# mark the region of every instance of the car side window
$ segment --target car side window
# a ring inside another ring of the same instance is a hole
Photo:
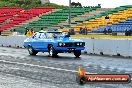
[[[53,34],[51,33],[46,33],[47,38],[53,38]]]
[[[34,36],[34,38],[39,38],[40,37],[40,33],[36,33]]]
[[[41,33],[40,35],[40,39],[42,39],[46,38],[45,33]]]

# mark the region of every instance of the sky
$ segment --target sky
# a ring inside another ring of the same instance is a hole
[[[101,4],[101,7],[104,8],[114,8],[119,6],[128,5],[132,5],[132,0],[71,0],[71,2],[79,2],[84,6],[95,6],[99,4]],[[69,3],[69,0],[50,0],[51,3],[55,3],[61,5],[67,5],[68,7]]]

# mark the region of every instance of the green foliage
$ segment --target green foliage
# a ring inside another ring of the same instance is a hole
[[[67,6],[59,5],[58,5],[54,3],[46,3],[42,5],[45,6],[51,6],[56,8],[59,9],[67,8]]]
[[[7,6],[9,3],[10,2],[0,1],[0,6],[2,7],[3,6]]]
[[[1,1],[5,1],[5,2],[10,0],[0,0]]]
[[[25,8],[23,9],[28,9],[32,7],[43,6],[51,6],[56,8],[59,9],[67,8],[67,7],[62,5],[58,5],[54,3],[49,3],[41,4],[41,1],[39,0],[0,0],[0,4],[1,8],[3,6],[19,6]]]

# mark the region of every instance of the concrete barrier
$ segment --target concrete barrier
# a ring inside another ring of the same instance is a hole
[[[129,43],[129,48],[128,53],[129,51],[129,56],[131,56],[132,58],[132,40],[130,40]]]
[[[99,54],[114,55],[120,55],[125,56],[127,57],[132,56],[132,39],[97,39],[83,38],[79,38],[81,39],[86,43],[85,45],[85,49],[84,51],[88,52],[86,53]],[[15,47],[19,47],[24,48],[23,45],[24,40],[28,37],[22,36],[0,36],[0,46]]]
[[[28,37],[22,36],[0,36],[0,46],[14,47],[19,47],[24,48],[23,45],[23,41]]]
[[[86,38],[81,38],[85,43],[85,50],[83,51],[86,51],[88,53],[94,53],[94,49],[93,42],[94,44],[94,39]]]
[[[86,46],[86,50],[88,53],[102,54],[103,56],[103,54],[106,55],[119,55],[127,57],[132,56],[132,39],[127,39],[123,38],[121,39],[83,39],[86,43],[87,44],[85,45],[90,45],[90,49],[89,50],[89,46]]]

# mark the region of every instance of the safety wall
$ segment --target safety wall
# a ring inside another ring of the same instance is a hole
[[[97,54],[112,55],[119,55],[127,57],[132,56],[132,39],[91,39],[87,38],[89,39],[85,38],[82,38],[82,40],[84,40],[86,44],[86,49],[83,51],[86,51],[88,53]]]
[[[0,36],[0,46],[4,46],[13,47],[19,47],[24,48],[23,45],[24,40],[28,37],[22,36]]]
[[[92,39],[93,41],[92,40],[93,46],[92,44],[93,50],[93,55],[94,53],[97,54],[112,55],[119,55],[127,57],[128,56],[132,56],[132,39]],[[88,47],[86,50],[88,52],[90,52],[92,50],[89,51]],[[88,43],[87,41],[86,43]]]
[[[129,57],[127,56],[132,56],[132,39],[99,39],[83,38],[79,38],[81,39],[86,43],[85,45],[85,49],[84,51],[88,52],[86,53],[97,54],[112,55],[119,55]],[[23,45],[24,40],[28,37],[22,36],[0,36],[0,46],[2,46],[19,47],[24,48]]]

